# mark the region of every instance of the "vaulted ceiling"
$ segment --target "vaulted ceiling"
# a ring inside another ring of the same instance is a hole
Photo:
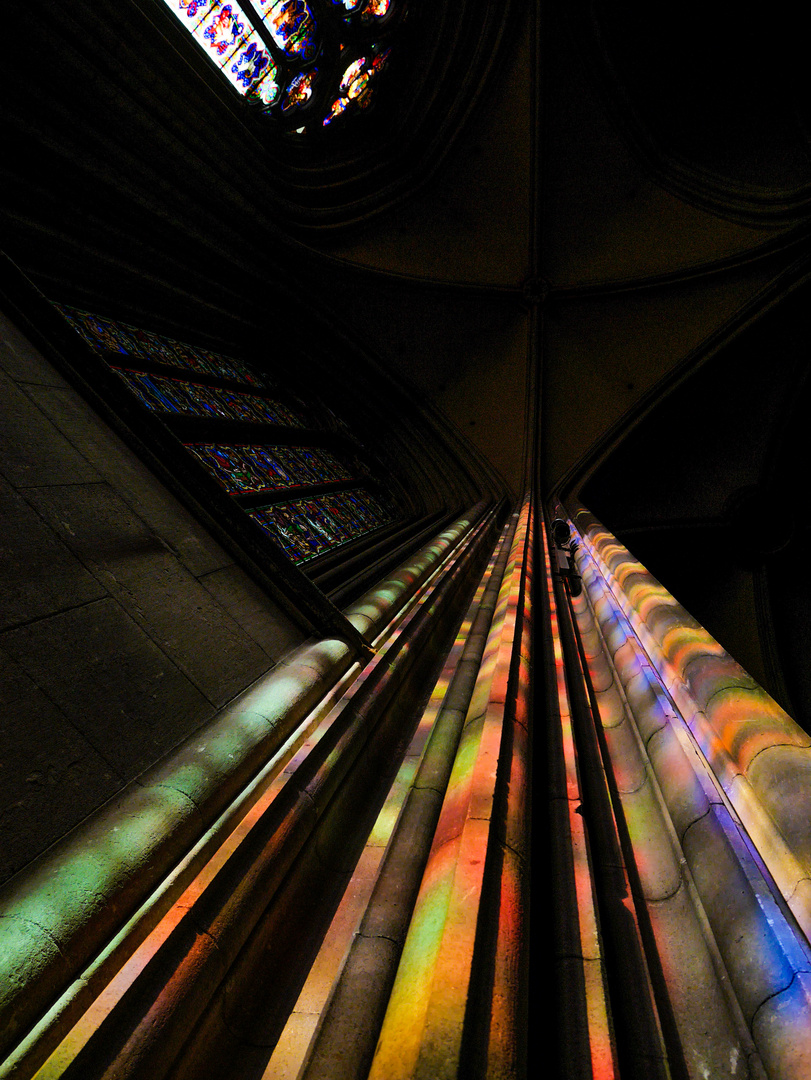
[[[635,0],[488,6],[485,20],[471,4],[412,5],[402,62],[373,120],[329,155],[324,148],[292,157],[244,115],[177,36],[157,0],[127,0],[102,13],[88,2],[61,7],[34,0],[20,11],[19,38],[38,45],[5,68],[4,247],[47,295],[173,330],[194,325],[226,341],[250,331],[282,355],[294,355],[312,328],[303,313],[349,338],[422,400],[440,409],[518,493],[536,468],[544,491],[586,501],[768,688],[811,724],[811,685],[804,675],[807,599],[797,574],[808,536],[792,470],[804,464],[803,419],[806,409],[804,333],[811,163],[797,35],[786,34],[778,4],[756,28],[694,4],[655,12]]]

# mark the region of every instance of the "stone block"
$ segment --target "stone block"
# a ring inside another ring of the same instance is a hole
[[[752,1026],[753,1035],[769,1076],[779,1077],[783,1080],[805,1080],[811,1073],[811,976],[807,973],[800,973],[790,984],[764,1004],[755,1017]]]
[[[746,1033],[739,1028],[731,1011],[722,978],[714,965],[711,951],[687,889],[684,884],[675,895],[648,907],[651,922],[668,988],[668,996],[684,1053],[689,1076],[721,1079],[747,1076],[746,1061],[750,1046]]]
[[[5,632],[0,638],[1,644],[118,774],[126,778],[134,777],[197,727],[211,712],[210,703],[126,613],[112,599],[102,600]]]
[[[270,658],[111,488],[105,484],[79,485],[31,493],[38,509],[82,561],[103,581],[112,596],[214,705],[222,705],[269,668]]]
[[[54,424],[82,453],[95,469],[183,563],[195,575],[205,574],[231,564],[231,559],[207,531],[93,409],[74,390],[45,387],[29,387],[28,392]]]
[[[794,973],[766,914],[763,910],[724,832],[715,810],[711,810],[689,828],[683,840],[683,849],[699,895],[745,1018],[749,1024],[758,1009],[769,997],[779,992],[791,981]]]
[[[689,826],[707,812],[710,805],[695,771],[671,725],[666,724],[650,738],[646,748],[667,808],[678,837],[682,839]]]
[[[0,467],[10,483],[19,488],[47,485],[88,483],[101,479],[96,470],[25,393],[11,380],[0,373]]]
[[[4,795],[3,815],[0,819],[0,882],[5,880],[76,825],[120,788],[122,782],[111,767],[73,725],[33,683],[20,667],[0,651],[0,698],[4,703],[4,714],[0,729],[0,786]]]
[[[201,584],[214,596],[217,601],[275,663],[303,642],[305,634],[245,572],[237,566],[228,566],[210,573],[201,578]]]
[[[637,790],[620,796],[623,813],[633,849],[633,856],[643,893],[647,901],[661,900],[675,893],[682,883],[682,875],[679,856],[674,849],[664,813],[650,778]]]
[[[811,747],[783,746],[771,746],[757,755],[751,763],[746,774],[749,781],[780,830],[781,834],[795,855],[805,867],[811,868]]]
[[[0,312],[0,365],[12,379],[21,382],[65,387],[66,383],[63,377],[42,355],[16,326],[4,315]]]
[[[0,627],[4,628],[32,621],[107,596],[107,590],[82,564],[23,497],[0,478]]]

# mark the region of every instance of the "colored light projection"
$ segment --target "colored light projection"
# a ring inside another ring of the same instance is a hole
[[[255,97],[266,106],[272,105],[279,97],[278,68],[265,44],[254,28],[250,19],[235,0],[225,3],[215,0],[163,0],[166,4],[231,83],[241,94]]]
[[[554,664],[556,711],[550,722],[559,726],[560,759],[552,763],[558,770],[554,782],[564,791],[568,835],[561,829],[560,853],[556,856],[567,865],[568,873],[560,875],[558,887],[562,894],[565,889],[576,907],[579,950],[570,950],[579,956],[579,972],[569,961],[570,951],[568,942],[559,946],[557,951],[558,977],[563,985],[563,995],[567,994],[565,979],[573,978],[586,998],[585,1018],[592,1073],[595,1080],[616,1080],[619,1076],[612,1033],[596,895],[582,810],[582,797],[557,607],[552,577],[552,562],[548,543],[541,543],[544,579],[550,633],[549,646]]]
[[[248,445],[186,444],[186,448],[197,457],[230,494],[250,494],[273,490],[351,480],[351,472],[329,451],[319,448],[270,447]]]
[[[339,95],[334,100],[329,113],[323,121],[323,125],[327,126],[348,110],[358,111],[367,108],[372,102],[375,80],[387,63],[391,50],[386,49],[366,57],[361,57],[346,68],[339,85]]]
[[[411,1077],[457,1075],[446,1063],[458,1063],[474,957],[489,845],[497,827],[496,784],[508,763],[502,751],[509,740],[503,741],[505,726],[514,727],[505,702],[517,637],[521,637],[528,598],[521,587],[530,521],[529,502],[525,503],[517,523],[486,643],[438,821],[370,1071],[368,1080],[406,1080]],[[509,867],[500,879],[499,947],[510,922],[519,917]],[[526,826],[519,809],[514,804],[507,807],[508,825]],[[487,1075],[515,1075],[514,1070],[493,1068]],[[507,1038],[511,1032],[511,1021],[502,1012]]]
[[[368,533],[393,520],[390,512],[365,489],[358,489],[289,502],[249,511],[249,515],[262,527],[293,562],[302,563]]]
[[[811,1044],[809,1001],[789,989],[807,967],[806,948],[796,924],[809,936],[811,913],[808,878],[811,807],[811,746],[782,711],[615,538],[583,510],[576,518],[584,533],[577,557],[585,591],[574,603],[582,641],[596,644],[586,650],[598,707],[639,876],[641,894],[658,911],[651,923],[662,970],[684,1046],[695,1046],[707,1076],[726,1072],[732,1046],[739,1060],[747,1053],[714,990],[702,1000],[702,987],[712,985],[714,962],[710,951],[693,950],[687,971],[683,942],[691,936],[669,919],[657,922],[666,903],[662,895],[675,896],[676,862],[683,856],[724,965],[725,978],[740,1003],[759,1018],[751,1029],[766,1072],[792,1075],[792,1061]],[[603,698],[623,692],[626,712],[623,725],[636,727],[636,739],[621,734],[621,726],[603,717]],[[667,852],[675,837],[687,837],[666,878]],[[649,769],[658,782],[658,792],[645,796],[640,780]],[[710,805],[725,794],[737,813],[713,812]],[[713,1061],[705,1032],[713,1030],[719,1056]],[[675,829],[657,825],[663,804]],[[773,885],[777,885],[797,923],[789,919]],[[603,666],[606,658],[616,681],[610,686]],[[764,863],[772,876],[760,875]]]
[[[811,877],[811,739],[745,671],[599,522],[583,509],[576,517],[585,551],[641,643],[662,682],[684,718],[691,735],[738,814],[806,935],[811,935],[811,892],[804,883]]]
[[[242,361],[198,347],[182,343],[135,327],[62,305],[55,305],[87,343],[98,349],[138,357],[168,366],[259,388],[268,388],[271,384],[267,376],[261,376]]]

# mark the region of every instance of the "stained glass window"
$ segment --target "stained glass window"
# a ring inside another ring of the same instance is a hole
[[[377,77],[385,66],[390,53],[390,48],[380,52],[375,52],[367,56],[360,57],[347,67],[342,76],[338,88],[338,94],[333,102],[329,112],[322,122],[325,127],[347,110],[353,111],[366,108],[370,104]]]
[[[379,500],[363,489],[355,489],[321,497],[284,502],[250,511],[251,517],[265,529],[277,545],[295,562],[305,562],[322,553],[340,546],[393,520],[391,513]]]
[[[96,348],[153,361],[167,366],[185,369],[233,382],[260,388],[268,388],[272,385],[267,376],[258,373],[242,361],[198,347],[178,342],[159,335],[62,305],[56,305],[86,341]]]
[[[142,407],[182,437],[185,450],[294,562],[301,563],[361,537],[395,519],[395,510],[385,494],[373,495],[369,467],[347,450],[349,432],[344,423],[322,405],[321,412],[329,418],[326,431],[318,426],[303,404],[289,404],[280,385],[245,361],[76,309],[56,305],[79,335],[100,354],[108,369],[114,372]],[[233,442],[234,425],[251,425],[249,439]],[[253,441],[257,425],[263,425],[268,435],[261,442]],[[284,445],[273,441],[274,432],[285,432]],[[230,438],[217,437],[220,430],[225,430]]]
[[[384,44],[406,7],[406,0],[204,0],[162,0],[197,44],[241,95],[283,126],[298,133],[326,128],[345,113],[354,113],[368,108],[376,94],[377,80],[392,50]]]
[[[328,450],[317,448],[268,447],[251,445],[187,444],[188,448],[215,477],[229,493],[257,493],[275,489],[335,483],[351,479],[352,472]]]

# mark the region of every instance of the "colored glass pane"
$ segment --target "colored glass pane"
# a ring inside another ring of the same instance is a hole
[[[188,448],[230,493],[255,493],[276,489],[346,480],[352,476],[349,471],[330,451],[319,449],[211,444],[186,444]]]
[[[391,49],[386,49],[369,57],[361,57],[348,66],[341,79],[338,97],[334,100],[329,113],[322,123],[326,126],[351,107],[355,109],[364,109],[371,103],[373,90],[373,81],[386,64]]]
[[[115,368],[113,369],[144,405],[152,411],[161,411],[175,413],[184,413],[193,411],[193,407],[184,391],[184,384],[174,380],[162,379],[143,373],[127,371]]]
[[[219,0],[165,0],[166,4],[240,93],[257,98],[267,105],[272,104],[279,95],[278,72],[277,67],[263,42],[254,29],[250,20],[237,2],[223,3]]]
[[[257,0],[256,5],[260,12],[262,18],[274,41],[285,53],[288,57],[303,61],[311,59],[317,50],[316,23],[305,0]]]
[[[322,0],[318,7],[310,0],[253,0],[249,6],[242,0],[163,0],[171,11],[239,93],[258,104],[267,115],[288,118],[313,98],[317,71],[310,67],[325,40],[331,45],[324,50],[317,78],[335,85],[341,71],[340,54],[349,47],[348,55],[357,55],[358,33],[362,28],[388,18],[396,7],[391,0]],[[322,124],[326,126],[348,109],[358,112],[369,106],[373,90],[369,82],[383,66],[389,52],[372,45],[371,52],[344,69],[340,87],[326,115],[321,111]],[[295,135],[312,129],[287,124]],[[296,62],[300,70],[291,67],[290,61]]]
[[[136,354],[154,361],[176,367],[182,366],[182,362],[176,354],[168,341],[161,338],[154,334],[129,326],[123,326],[124,330],[130,338],[137,342],[138,349]]]
[[[259,100],[265,106],[272,105],[279,97],[280,88],[277,78],[278,72],[275,64],[261,39],[255,31],[251,30],[223,70],[225,75],[238,91]]]
[[[97,348],[129,355],[132,351],[132,344],[127,335],[120,330],[115,323],[84,312],[79,312],[62,306],[58,308],[88,344]]]
[[[369,21],[376,19],[382,19],[389,11],[391,7],[391,0],[367,0],[362,13],[362,20]]]
[[[97,348],[150,360],[154,362],[264,389],[270,385],[269,379],[261,377],[242,361],[205,349],[185,344],[128,325],[63,306],[56,306],[87,342]]]
[[[333,546],[330,539],[317,523],[313,522],[306,512],[307,505],[304,501],[297,503],[279,504],[250,514],[270,535],[273,539],[294,562],[306,561]]]
[[[147,407],[153,410],[244,421],[254,423],[268,423],[287,426],[303,426],[303,420],[284,404],[250,394],[234,392],[215,387],[113,367],[116,372]]]
[[[312,96],[314,83],[319,70],[315,68],[305,73],[299,73],[290,84],[281,105],[283,112],[288,112],[305,104]]]
[[[290,558],[297,562],[306,561],[323,552],[366,534],[390,520],[390,515],[376,498],[364,489],[355,490],[283,503],[250,512],[250,516],[265,529]]]
[[[201,19],[192,26],[192,33],[210,57],[223,69],[227,66],[232,56],[244,41],[250,26],[244,14],[235,2],[225,4],[211,3]]]

